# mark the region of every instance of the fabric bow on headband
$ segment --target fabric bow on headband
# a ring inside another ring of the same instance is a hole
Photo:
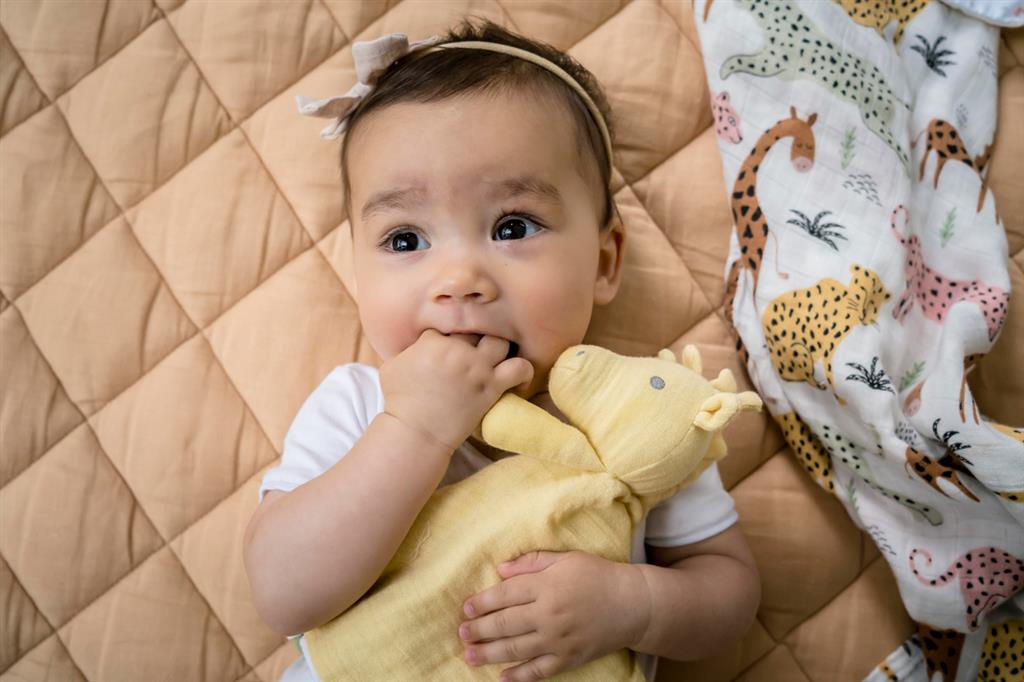
[[[343,95],[317,100],[300,95],[295,96],[297,105],[300,114],[324,118],[332,118],[337,119],[321,131],[320,136],[325,139],[334,139],[340,136],[347,128],[349,114],[364,97],[372,91],[376,80],[393,62],[410,52],[437,44],[442,38],[436,35],[410,44],[406,35],[399,33],[392,33],[371,41],[355,42],[352,47],[352,52],[358,81],[348,92]]]
[[[524,49],[505,44],[483,41],[461,41],[442,43],[443,38],[436,35],[410,44],[405,34],[393,33],[371,41],[354,42],[352,49],[358,83],[343,95],[317,100],[299,95],[295,97],[300,114],[325,118],[335,118],[334,122],[321,131],[320,136],[325,139],[335,139],[346,130],[350,114],[361,100],[372,91],[377,80],[394,61],[414,51],[422,49],[433,51],[447,48],[480,49],[508,54],[533,63],[553,73],[570,87],[584,103],[600,131],[605,148],[607,164],[606,170],[611,174],[613,147],[609,129],[602,113],[586,90],[564,69],[542,56]]]

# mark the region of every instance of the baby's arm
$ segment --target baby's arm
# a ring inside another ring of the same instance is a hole
[[[725,651],[745,634],[752,623],[760,602],[761,592],[758,570],[738,523],[705,541],[678,547],[647,547],[649,564],[636,564],[645,588],[639,591],[647,607],[647,625],[637,643],[631,646],[634,650],[677,660],[689,660],[710,657]]]
[[[703,541],[671,548],[648,547],[648,558],[668,566],[616,562],[581,551],[559,552],[533,551],[497,567],[501,582],[468,598],[462,607],[468,619],[460,625],[459,635],[465,646],[464,657],[469,665],[509,662],[520,663],[501,672],[512,682],[533,682],[579,666],[623,647],[678,660],[708,657],[724,651],[747,632],[760,600],[759,577],[740,528],[735,525]]]
[[[427,439],[389,414],[383,412],[372,420],[366,431],[345,457],[324,473],[290,492],[268,491],[245,531],[244,548],[245,561],[256,609],[272,629],[284,635],[306,632],[344,611],[363,595],[381,574],[447,469],[451,452],[438,442]]]
[[[244,559],[257,611],[273,629],[286,636],[318,627],[347,609],[369,589],[384,570],[447,469],[452,452],[472,432],[484,414],[504,391],[532,378],[532,365],[523,358],[506,359],[508,341],[494,337],[484,337],[475,345],[428,328],[408,349],[383,363],[379,371],[385,411],[376,416],[350,451],[326,472],[289,492],[267,493],[247,527],[244,540]]]

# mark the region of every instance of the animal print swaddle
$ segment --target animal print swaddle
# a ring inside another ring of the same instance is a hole
[[[731,254],[726,269],[726,314],[737,330],[737,346],[758,389],[801,464],[821,487],[838,497],[858,526],[870,533],[894,573],[906,609],[918,625],[919,633],[875,670],[878,679],[967,681],[1009,645],[1024,655],[1024,431],[989,421],[980,415],[966,382],[967,371],[995,342],[1008,309],[1007,241],[985,175],[995,129],[997,29],[931,0],[902,2],[747,0],[697,0],[696,15],[734,224]]]

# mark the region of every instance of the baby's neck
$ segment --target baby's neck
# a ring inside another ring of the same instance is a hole
[[[550,395],[547,391],[543,391],[531,397],[530,402],[541,408],[564,423],[567,423],[567,419],[554,403]],[[491,446],[482,440],[470,435],[469,440],[473,446],[488,458],[494,461],[510,456],[516,453],[511,453]]]

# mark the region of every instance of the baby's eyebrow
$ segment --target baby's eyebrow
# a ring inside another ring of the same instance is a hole
[[[388,210],[403,209],[423,202],[427,193],[425,187],[418,185],[407,187],[381,191],[372,196],[364,205],[361,212],[362,221],[366,222],[375,213]]]
[[[537,199],[556,204],[562,204],[561,194],[556,186],[538,177],[530,175],[524,175],[506,179],[496,182],[492,195],[507,199],[523,196],[532,196]]]
[[[562,198],[557,186],[543,179],[532,175],[523,175],[515,177],[507,178],[491,183],[485,183],[491,186],[490,197],[508,199],[524,196],[531,196],[541,201],[561,205]],[[428,193],[424,185],[413,185],[405,187],[382,191],[375,194],[365,203],[361,211],[362,221],[365,222],[376,213],[391,210],[405,209],[424,202]]]

